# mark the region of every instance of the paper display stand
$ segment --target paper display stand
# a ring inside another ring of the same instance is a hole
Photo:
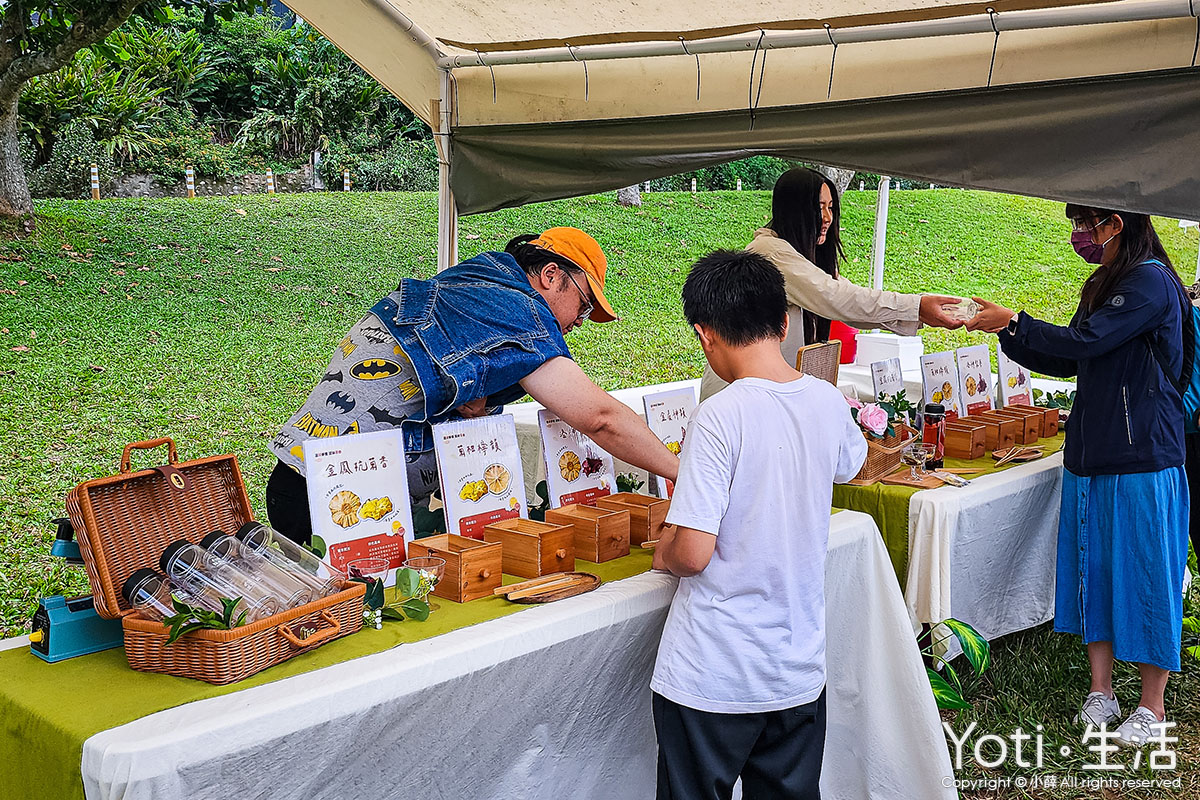
[[[330,438],[307,439],[302,444],[306,472],[308,499],[313,533],[326,542],[328,562],[343,571],[351,560],[370,557],[385,558],[390,563],[385,585],[394,584],[395,571],[406,558],[407,544],[412,538],[413,525],[402,434],[398,429]]]
[[[922,355],[920,359],[923,388],[923,399],[925,404],[936,403],[944,405],[947,420],[954,419],[961,415],[961,406],[957,397],[960,391],[958,373],[954,351],[946,351]]]
[[[682,451],[687,426],[697,404],[695,388],[688,387],[668,391],[644,395],[643,400],[647,423],[653,433],[670,449],[678,455]],[[659,497],[668,498],[673,492],[673,485],[668,485],[668,481],[660,476],[652,476],[655,492]]]
[[[1004,353],[1002,348],[997,347],[998,371],[999,401],[1001,406],[1017,405],[1033,405],[1032,380],[1028,370],[1011,359]]]
[[[439,473],[448,531],[469,538],[482,540],[485,526],[502,520],[528,516],[524,479],[514,420],[511,415],[498,415],[444,423],[433,426],[434,447]]]
[[[548,493],[551,507],[556,508],[577,503],[591,505],[595,498],[610,495],[615,485],[615,471],[612,457],[600,448],[587,436],[576,430],[547,408],[538,411],[538,421],[546,469]]]
[[[976,414],[993,409],[993,396],[989,385],[992,378],[990,359],[990,348],[985,344],[961,348],[956,351],[958,368],[961,406],[967,415]]]
[[[899,357],[895,357],[871,363],[870,367],[873,389],[872,402],[877,402],[882,394],[893,396],[905,389],[904,380]]]

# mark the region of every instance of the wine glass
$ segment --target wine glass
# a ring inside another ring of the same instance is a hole
[[[936,446],[931,443],[920,443],[920,446],[924,452],[924,457],[920,469],[921,474],[929,474],[925,468],[925,464],[934,459],[936,452]]]
[[[383,598],[382,583],[385,579],[390,567],[389,559],[377,557],[368,557],[353,560],[347,563],[346,568],[348,577],[353,580],[357,579],[362,580],[368,585],[364,604],[364,619],[373,624],[376,629],[381,629]]]
[[[427,603],[431,611],[441,607],[430,601],[429,597],[434,588],[444,575],[446,563],[445,559],[431,556],[411,558],[403,562],[402,567],[412,569],[418,572],[420,579],[416,596]]]
[[[909,466],[910,470],[909,480],[913,482],[917,482],[922,479],[918,473],[918,467],[923,469],[927,456],[926,445],[919,443],[907,445],[901,453],[901,459],[903,463]]]

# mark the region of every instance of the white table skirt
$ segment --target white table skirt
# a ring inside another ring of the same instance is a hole
[[[427,798],[653,798],[656,756],[648,682],[675,580],[665,575],[648,574],[604,586],[592,593],[296,677],[164,711],[91,737],[83,746],[83,777],[87,798],[309,798],[412,796]],[[952,774],[948,751],[906,613],[877,529],[869,516],[845,511],[832,517],[827,583],[829,705],[823,795],[840,800],[901,797],[955,797],[941,782]]]
[[[944,487],[914,493],[909,506],[909,557],[905,596],[909,611],[919,623],[932,623],[953,617],[973,625],[988,640],[1035,626],[1053,618],[1057,535],[1064,458],[1060,452],[1037,461],[973,480],[967,488]]]

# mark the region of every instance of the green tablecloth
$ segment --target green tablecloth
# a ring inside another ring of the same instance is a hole
[[[214,686],[193,680],[130,670],[120,648],[51,664],[45,663],[23,648],[0,651],[0,781],[4,796],[29,800],[81,800],[84,796],[80,770],[83,743],[89,736],[162,710],[264,684],[512,614],[532,607],[493,597],[460,604],[438,598],[439,607],[426,622],[385,622],[382,630],[368,629],[329,643],[237,683],[225,686]],[[649,571],[653,551],[637,548],[628,556],[601,564],[577,560],[575,569],[596,574],[608,583]],[[504,575],[505,584],[524,579]]]
[[[875,520],[881,532],[900,585],[904,588],[907,572],[909,525],[909,503],[912,495],[922,490],[910,487],[876,483],[868,486],[835,485],[833,496],[833,506],[869,513]],[[972,480],[1020,465],[1015,463],[997,468],[989,453],[985,458],[973,460],[946,458],[945,466],[951,468],[983,468],[979,473],[963,476]],[[1037,444],[1043,447],[1046,455],[1058,452],[1063,446],[1065,434],[1061,433],[1054,437],[1041,440]]]

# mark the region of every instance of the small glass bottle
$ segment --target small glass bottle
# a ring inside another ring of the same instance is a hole
[[[134,572],[125,582],[122,587],[122,595],[142,619],[161,621],[176,614],[173,602],[170,584],[164,576],[151,568],[142,568]]]
[[[226,566],[209,564],[205,551],[190,542],[181,539],[171,544],[164,550],[160,559],[160,566],[172,583],[181,585],[199,593],[212,594],[225,599],[241,598],[239,609],[246,611],[246,622],[257,621],[279,612],[280,606],[279,602],[266,587],[256,581],[246,579],[244,575]]]
[[[944,465],[945,435],[945,407],[940,404],[929,403],[924,406],[922,433],[922,442],[933,446],[934,450],[933,455],[926,462],[926,468],[930,470],[941,469]]]
[[[342,590],[343,584],[348,579],[345,573],[331,566],[319,558],[311,551],[268,526],[258,522],[250,522],[243,525],[234,536],[242,543],[246,557],[260,556],[291,573],[316,590],[320,596],[329,596]]]
[[[247,559],[248,551],[236,538],[216,529],[198,543],[206,552],[210,561],[230,566],[263,583],[279,598],[285,608],[295,608],[310,602],[319,596],[315,590],[298,578],[262,557],[253,554]]]

